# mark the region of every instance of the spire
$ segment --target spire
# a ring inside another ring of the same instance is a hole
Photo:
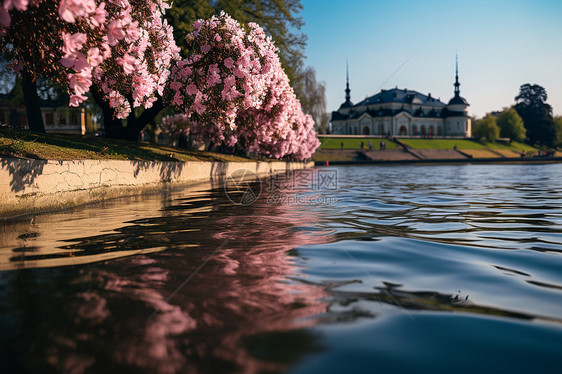
[[[348,62],[346,58],[346,85],[345,94],[346,92],[345,101],[346,103],[350,103],[351,102],[350,97],[349,78],[349,73]]]
[[[460,85],[458,77],[458,54],[456,54],[456,71],[454,87],[455,87],[454,90],[455,96],[459,96],[460,94]]]
[[[454,88],[454,97],[449,101],[448,105],[460,106],[461,104],[465,109],[464,108],[466,114],[466,109],[469,105],[467,101],[463,98],[460,95],[460,86],[458,74],[458,56],[456,53],[455,79]],[[455,107],[454,111],[460,110],[459,107]]]

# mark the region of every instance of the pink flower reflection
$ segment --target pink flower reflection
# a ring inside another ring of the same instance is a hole
[[[158,256],[151,258],[140,256],[127,260],[135,265],[129,276],[121,277],[107,271],[101,276],[106,289],[142,303],[150,312],[157,311],[151,318],[130,322],[137,329],[135,337],[126,336],[115,349],[116,361],[160,372],[196,372],[200,370],[195,362],[226,362],[246,373],[283,370],[287,368],[284,364],[263,361],[251,355],[243,344],[248,337],[264,333],[289,331],[314,325],[317,316],[326,312],[327,302],[323,301],[327,295],[321,287],[301,283],[289,280],[300,271],[287,251],[297,246],[322,242],[330,239],[330,235],[312,235],[304,231],[295,230],[295,225],[309,225],[317,220],[313,213],[292,212],[290,206],[269,207],[269,214],[244,215],[216,219],[206,225],[217,227],[229,227],[229,231],[223,231],[212,236],[214,241],[219,244],[228,238],[228,243],[205,264],[188,282],[178,289],[179,285],[197,269],[215,250],[190,248],[183,253],[176,253],[173,260]]]

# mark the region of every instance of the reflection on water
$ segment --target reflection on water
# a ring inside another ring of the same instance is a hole
[[[127,367],[161,372],[192,371],[280,371],[304,352],[314,351],[315,337],[309,333],[297,332],[301,345],[293,354],[271,362],[254,358],[242,344],[246,337],[270,331],[284,331],[314,324],[314,316],[326,310],[321,287],[307,285],[289,279],[297,272],[293,258],[286,253],[294,246],[331,240],[329,230],[321,229],[310,232],[305,227],[317,225],[317,213],[310,211],[294,211],[291,206],[255,204],[248,206],[233,205],[226,197],[222,188],[209,186],[111,202],[70,212],[41,216],[4,226],[1,251],[3,268],[11,270],[0,273],[0,289],[3,331],[2,348],[9,366],[34,372],[40,371],[47,362],[54,370],[72,372],[117,370]],[[37,268],[29,271],[14,271],[26,267]],[[100,261],[124,256],[131,256],[109,261]]]
[[[451,372],[475,372],[495,367],[504,372],[535,372],[538,361],[542,372],[559,372],[562,335],[562,165],[459,165],[441,166],[337,167],[338,189],[328,191],[300,190],[298,199],[294,190],[265,190],[256,203],[246,206],[233,204],[220,185],[168,191],[153,195],[117,200],[70,211],[8,222],[0,230],[0,334],[2,369],[33,372],[224,372]],[[276,205],[267,196],[276,195]],[[310,198],[320,194],[331,198]]]

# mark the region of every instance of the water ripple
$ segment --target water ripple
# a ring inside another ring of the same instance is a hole
[[[337,169],[339,180],[345,180],[337,194],[342,197],[326,217],[326,226],[336,230],[337,242],[299,248],[298,252],[304,259],[302,281],[325,286],[339,303],[362,304],[361,313],[378,314],[379,305],[372,304],[366,309],[364,300],[385,300],[399,308],[448,311],[454,310],[482,314],[490,314],[561,322],[562,298],[562,227],[561,223],[562,191],[556,187],[562,185],[562,169],[560,165],[528,165],[488,166],[457,165],[451,166],[401,167],[350,167]]]

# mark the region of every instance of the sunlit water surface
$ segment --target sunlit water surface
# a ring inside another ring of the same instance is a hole
[[[346,167],[320,169],[337,177],[337,187],[306,183],[307,175],[290,176],[296,184],[262,182],[260,199],[247,206],[233,204],[221,184],[163,191],[159,194],[114,200],[68,211],[3,222],[0,231],[0,372],[100,372],[219,373],[238,372],[351,373],[444,372],[561,373],[562,365],[562,164],[544,165],[481,165]]]

